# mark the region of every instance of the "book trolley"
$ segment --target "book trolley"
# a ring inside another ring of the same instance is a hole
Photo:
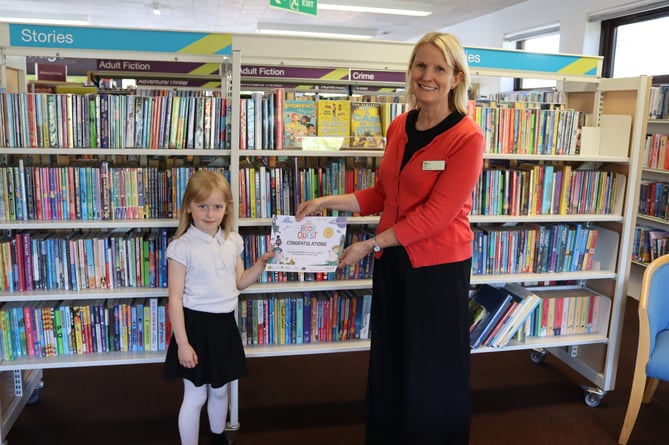
[[[553,354],[581,374],[589,383],[584,386],[586,404],[597,406],[606,392],[614,389],[634,227],[634,204],[640,182],[640,156],[645,136],[649,78],[601,79],[601,58],[566,55],[531,54],[515,51],[467,47],[473,80],[496,85],[500,78],[523,77],[558,79],[566,107],[581,111],[586,116],[579,153],[565,154],[485,150],[486,168],[501,160],[510,164],[571,165],[574,169],[594,167],[623,175],[616,206],[603,213],[475,214],[471,217],[473,227],[581,223],[600,228],[599,239],[589,270],[563,271],[515,271],[488,269],[472,276],[472,285],[484,284],[568,282],[571,287],[588,288],[604,296],[607,303],[601,306],[597,331],[587,333],[513,340],[503,348],[480,347],[471,352],[480,353],[526,349],[534,361],[542,361],[546,353]],[[351,85],[402,88],[396,77],[384,81],[383,73],[404,73],[413,43],[375,41],[365,42],[172,32],[0,24],[0,57],[35,55],[128,60],[200,63],[202,67],[187,74],[191,77],[220,77],[220,97],[231,100],[227,109],[228,145],[200,149],[142,148],[134,146],[65,148],[18,146],[0,146],[3,166],[16,166],[20,158],[56,160],[57,165],[69,165],[71,159],[86,159],[90,166],[131,160],[141,167],[158,166],[223,168],[229,176],[234,196],[241,197],[241,176],[250,159],[269,163],[279,160],[299,168],[335,159],[357,159],[374,169],[384,150],[374,149],[309,150],[240,149],[241,83]],[[45,368],[104,366],[163,362],[164,350],[136,351],[128,350],[47,356],[22,356],[0,362],[2,433],[3,442],[24,405],[37,399]],[[89,303],[166,299],[168,289],[159,285],[106,288],[9,290],[0,291],[0,303],[11,306],[29,301],[42,309],[62,301]],[[174,229],[178,223],[173,217],[60,220],[0,220],[0,226],[8,237],[24,232],[66,233],[77,230],[105,233],[138,229],[145,232]],[[245,289],[239,301],[337,291],[364,292],[372,288],[370,277],[349,279],[262,282]],[[369,340],[352,339],[344,341],[247,345],[246,352],[248,358],[368,350]],[[602,144],[609,115],[629,116],[629,142],[623,146]],[[241,233],[270,233],[270,217],[238,217],[235,228]],[[275,75],[286,67],[319,68],[328,72],[318,79]],[[237,381],[232,383],[229,429],[239,429]],[[349,217],[348,226],[367,230],[378,221],[373,217]],[[350,78],[353,70],[367,70],[380,76],[375,80]],[[246,66],[265,67],[264,75],[253,75]]]

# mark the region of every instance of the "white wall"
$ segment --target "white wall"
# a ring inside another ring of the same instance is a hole
[[[528,32],[535,29],[549,26],[560,25],[560,52],[567,54],[599,55],[600,22],[588,23],[588,15],[594,13],[642,4],[648,4],[652,0],[643,0],[634,2],[622,0],[559,0],[559,8],[554,0],[529,0],[488,15],[445,28],[441,30],[455,34],[465,46],[497,48],[505,48],[504,36],[508,34]],[[473,78],[472,81],[478,83],[481,97],[499,91],[509,91],[513,89],[513,78]]]
[[[648,1],[633,2],[628,0],[560,0],[558,5],[554,0],[528,0],[500,11],[449,27],[443,30],[455,34],[465,46],[473,46],[499,48],[503,47],[505,34],[527,31],[545,26],[559,24],[560,28],[560,52],[570,54],[598,55],[600,27],[598,23],[587,23],[588,14],[630,5],[649,3]]]

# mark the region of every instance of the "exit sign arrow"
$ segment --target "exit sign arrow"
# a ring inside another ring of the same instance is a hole
[[[280,9],[311,15],[316,16],[317,14],[317,0],[270,0],[270,6]]]

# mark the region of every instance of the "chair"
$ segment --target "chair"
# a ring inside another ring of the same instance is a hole
[[[626,445],[635,424],[642,402],[646,404],[650,403],[660,380],[669,382],[669,254],[660,257],[651,262],[644,271],[638,308],[639,322],[639,335],[636,361],[630,397],[627,410],[618,442],[621,445]]]

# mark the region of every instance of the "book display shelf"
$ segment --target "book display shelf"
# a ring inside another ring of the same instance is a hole
[[[517,142],[528,134],[512,130],[502,138],[500,121],[480,121],[488,125],[485,169],[491,173],[518,171],[545,172],[549,165],[554,171],[605,172],[604,177],[585,184],[599,184],[603,196],[596,206],[580,208],[580,196],[596,195],[588,189],[579,190],[576,201],[560,211],[557,187],[546,185],[548,205],[543,209],[544,196],[529,189],[544,183],[536,178],[514,193],[534,198],[535,206],[513,211],[487,207],[490,201],[511,203],[511,181],[506,196],[476,198],[480,211],[470,217],[490,255],[478,254],[471,285],[515,283],[586,289],[607,299],[600,309],[598,329],[592,333],[515,339],[503,348],[481,347],[473,350],[474,354],[525,348],[538,361],[547,353],[552,353],[587,378],[586,401],[594,407],[614,385],[634,230],[635,204],[641,172],[640,159],[645,134],[649,81],[644,77],[629,79],[600,79],[601,58],[561,55],[532,55],[516,51],[467,48],[473,76],[490,82],[509,77],[539,77],[559,80],[565,109],[578,111],[580,117],[564,112],[575,124],[571,153],[563,150],[569,143],[561,140],[553,150],[539,150]],[[158,195],[157,208],[165,202],[177,202],[189,168],[218,168],[228,175],[240,214],[235,227],[248,241],[245,257],[258,252],[270,232],[272,206],[262,207],[263,197],[283,191],[287,197],[273,210],[287,215],[309,190],[297,178],[335,170],[368,172],[371,177],[383,154],[383,148],[324,149],[319,144],[279,150],[269,142],[257,150],[242,149],[242,125],[263,128],[263,120],[242,118],[249,108],[241,109],[242,87],[267,92],[294,84],[354,86],[358,88],[400,88],[403,83],[382,74],[404,72],[413,44],[398,42],[365,42],[230,35],[49,27],[0,24],[0,47],[5,55],[48,55],[142,61],[201,63],[203,71],[216,65],[221,73],[221,90],[211,101],[231,101],[213,109],[226,111],[224,142],[204,138],[203,148],[178,149],[151,142],[142,145],[118,128],[107,149],[90,143],[64,148],[29,143],[1,146],[2,168],[15,168],[20,185],[26,172],[36,173],[33,167],[47,167],[104,178],[109,167],[110,187],[130,186],[125,196],[141,196],[142,188],[132,189],[139,168],[152,172],[148,184],[169,173],[179,175],[168,195]],[[0,372],[11,377],[13,404],[2,403],[2,440],[34,390],[40,386],[42,368],[158,363],[164,360],[164,343],[160,343],[160,307],[168,293],[160,270],[143,269],[139,260],[132,272],[75,288],[56,281],[43,288],[0,290],[2,306],[39,310],[48,317],[33,320],[38,326],[64,306],[88,307],[94,333],[96,319],[102,327],[105,313],[147,314],[155,324],[148,323],[151,350],[133,350],[131,341],[117,350],[95,349],[83,353],[22,355],[0,361]],[[368,350],[370,341],[342,333],[325,341],[260,341],[251,331],[267,313],[269,300],[294,314],[305,301],[338,300],[336,308],[345,311],[368,296],[371,288],[371,269],[344,277],[299,275],[282,280],[266,272],[263,281],[246,289],[240,297],[239,319],[248,358]],[[139,204],[110,201],[110,209],[125,208],[104,220],[105,201],[101,199],[99,212],[93,203],[86,218],[75,213],[75,218],[15,218],[0,219],[9,245],[28,236],[41,247],[54,240],[79,242],[84,253],[89,242],[146,249],[158,255],[176,225],[175,210],[142,215]],[[528,251],[535,249],[541,229],[562,224],[597,229],[597,243],[588,246],[584,262],[560,268],[545,262],[518,267],[518,259],[509,260],[512,243],[531,234]],[[280,191],[277,183],[257,183],[268,195],[246,197],[250,169],[289,173],[292,180]],[[372,232],[378,218],[353,216],[348,218],[348,231],[362,237]],[[80,270],[87,277],[105,276],[110,258],[90,256],[95,259]],[[236,382],[232,383],[229,429],[238,428]],[[621,143],[606,137],[611,129],[618,128],[623,115],[628,138]],[[288,69],[322,70],[321,78],[305,78]],[[506,230],[511,241],[490,244],[490,235]],[[14,125],[34,119],[26,107],[24,115],[18,111]],[[45,258],[58,258],[59,242],[45,254]],[[480,102],[479,120],[492,106]],[[256,317],[254,325],[243,325],[243,317]],[[157,47],[137,47],[138,42],[156,42]],[[30,40],[44,33],[64,36]],[[127,102],[109,101],[121,111]],[[31,127],[25,127],[25,141],[31,141]],[[242,213],[250,202],[257,212]],[[91,104],[74,100],[82,111]],[[482,190],[504,190],[481,183]],[[63,173],[57,177],[66,183],[70,178]],[[40,276],[49,282],[49,268]],[[142,270],[154,281],[146,282]],[[164,326],[163,341],[170,328]],[[489,115],[500,114],[501,106]],[[66,115],[63,133],[68,132]]]
[[[31,90],[9,91],[2,98],[2,141],[0,149],[4,201],[2,207],[3,282],[0,291],[2,341],[0,368],[2,375],[2,441],[25,404],[37,400],[44,368],[162,363],[170,333],[166,311],[167,283],[164,255],[165,246],[176,227],[181,194],[194,168],[218,169],[229,177],[231,147],[238,106],[229,98],[240,95],[231,73],[239,70],[239,53],[233,54],[230,35],[0,24],[2,57],[46,56],[106,60],[107,65],[133,66],[151,72],[143,76],[166,79],[170,86],[175,76],[183,80],[188,74],[168,74],[178,66],[189,70],[191,79],[211,81],[214,72],[216,87],[138,89],[136,94],[108,91],[78,93],[70,91],[33,94]]]
[[[473,227],[482,240],[475,248],[488,249],[475,254],[472,285],[520,283],[528,287],[543,286],[539,292],[555,297],[562,288],[568,295],[597,295],[602,302],[596,310],[597,326],[588,332],[546,336],[527,335],[515,337],[503,347],[478,347],[472,353],[482,353],[522,349],[530,351],[532,361],[542,361],[547,353],[555,355],[586,378],[585,401],[590,406],[598,405],[607,391],[614,389],[620,331],[630,269],[629,253],[631,248],[635,210],[632,197],[638,192],[640,173],[640,154],[643,148],[650,83],[647,77],[623,79],[601,79],[601,58],[564,55],[531,54],[515,51],[466,48],[474,81],[498,92],[501,78],[522,77],[555,79],[559,81],[559,117],[552,117],[556,130],[549,132],[544,145],[539,144],[538,128],[551,112],[527,111],[533,99],[486,98],[473,104],[478,121],[486,131],[485,171],[471,217]],[[370,43],[355,43],[356,51],[351,51],[351,44],[332,41],[303,42],[298,39],[283,38],[261,43],[257,36],[242,36],[234,46],[242,52],[243,67],[246,63],[266,66],[265,72],[279,71],[288,67],[327,67],[352,71],[360,68],[404,71],[413,45],[393,42],[392,51],[386,52],[383,43],[371,50]],[[271,149],[239,151],[241,157],[262,158],[261,164],[269,164],[271,159],[283,157],[298,169],[314,165],[313,159],[344,157],[349,160],[372,159],[367,165],[374,165],[383,152],[342,150],[333,152]],[[310,292],[317,289],[347,289],[354,284],[349,280],[264,283],[249,289],[249,293],[287,288],[291,292]],[[576,227],[596,234],[589,245],[584,238],[580,257],[576,254],[573,264],[564,260],[564,242],[552,241],[550,231],[568,232]],[[314,344],[259,345],[247,346],[249,356],[259,355],[317,353]],[[529,254],[519,257],[511,255],[521,245],[537,251],[543,235],[547,240],[542,252],[546,259],[540,261]],[[240,219],[240,228],[269,229],[270,219],[258,216]],[[349,227],[374,228],[375,218],[349,217]],[[559,173],[572,172],[571,189],[560,193],[558,186],[548,181],[549,177],[566,185]],[[349,350],[357,343],[339,342],[326,345],[315,344],[323,351]],[[509,102],[525,101],[525,106],[516,105],[514,118],[504,121],[500,118]],[[511,179],[519,171],[532,171],[533,179],[524,178],[532,185],[518,186]],[[559,125],[572,125],[573,136],[557,129]],[[553,263],[556,255],[562,255],[563,267]],[[359,54],[375,54],[374,58],[357,58]],[[552,149],[548,141],[552,136],[557,141]],[[515,211],[508,208],[514,200],[518,203]],[[371,286],[366,277],[360,288]],[[300,53],[291,51],[300,42]],[[286,79],[284,83],[295,83],[295,79]]]
[[[641,279],[646,266],[654,259],[669,252],[669,216],[667,202],[669,191],[669,160],[666,156],[667,142],[669,135],[669,116],[667,110],[667,103],[669,89],[667,85],[653,85],[651,89],[647,127],[646,143],[642,155],[642,176],[640,190],[637,199],[637,204],[636,226],[634,236],[634,246],[632,252],[632,266],[629,285],[629,295],[638,299],[640,294]]]

